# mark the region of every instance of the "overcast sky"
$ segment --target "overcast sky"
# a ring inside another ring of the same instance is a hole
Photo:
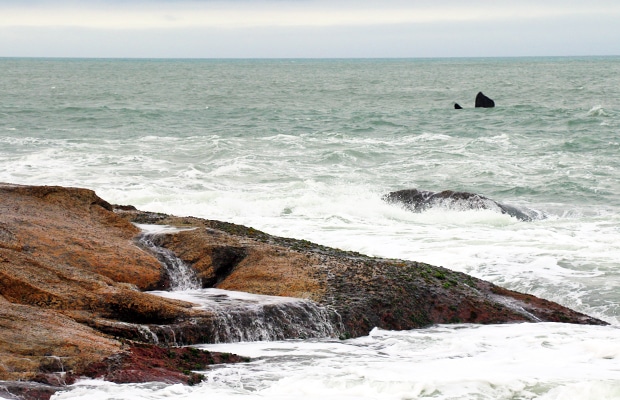
[[[0,57],[145,57],[178,58],[266,58],[433,57],[526,56],[620,55],[620,0],[443,0],[430,1],[402,0],[125,0],[96,1],[80,0],[0,0]]]

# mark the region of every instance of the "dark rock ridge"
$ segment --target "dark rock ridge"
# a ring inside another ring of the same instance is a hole
[[[308,333],[289,327],[307,325],[310,333],[319,318],[330,320],[334,327],[326,333],[344,338],[365,335],[374,327],[389,329],[412,329],[436,323],[491,323],[557,321],[582,324],[601,324],[605,323],[548,301],[504,289],[464,274],[418,262],[375,258],[318,245],[306,241],[272,236],[254,229],[224,222],[143,212],[128,207],[116,208],[86,189],[0,184],[0,381],[34,381],[60,384],[69,377],[96,376],[123,381],[179,379],[178,368],[159,363],[164,356],[161,349],[178,345],[214,342],[221,333],[221,319],[217,311],[198,307],[192,303],[154,295],[146,291],[167,289],[170,283],[167,270],[152,253],[135,244],[141,232],[133,223],[161,224],[193,229],[153,237],[156,246],[165,247],[194,270],[201,286],[275,296],[287,296],[315,304],[328,312],[320,315],[306,310],[306,316],[293,324],[290,317],[275,309],[273,321],[282,337],[295,338]],[[149,362],[157,367],[158,374],[144,373],[140,379],[134,372],[144,370]],[[33,386],[21,385],[22,393],[33,390]],[[247,318],[239,317],[230,323],[243,323]],[[185,375],[184,382],[189,383],[195,378]]]
[[[514,217],[522,221],[529,221],[541,219],[545,217],[543,213],[533,210],[525,208],[519,208],[501,203],[475,193],[451,191],[434,192],[416,189],[407,189],[398,191],[390,192],[382,198],[389,203],[399,204],[403,206],[407,209],[414,212],[423,212],[432,208],[440,208],[457,211],[474,210],[482,209],[487,210],[491,210]]]

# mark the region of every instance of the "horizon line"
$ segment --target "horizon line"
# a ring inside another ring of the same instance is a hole
[[[525,59],[548,58],[609,58],[620,57],[620,54],[593,54],[589,55],[536,55],[490,56],[420,56],[394,57],[390,56],[384,57],[281,57],[134,57],[112,56],[10,56],[0,56],[0,60],[17,59],[59,60],[155,60],[175,60],[180,61],[185,60],[189,61],[194,60],[216,61],[235,60],[271,60],[275,61],[280,60],[443,60],[447,60],[452,59],[456,60],[477,59]]]

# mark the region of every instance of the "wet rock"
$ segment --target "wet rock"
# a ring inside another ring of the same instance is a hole
[[[0,382],[0,398],[7,399],[32,400],[48,400],[58,391],[63,389],[57,386],[36,382],[14,381],[7,381],[3,382]]]
[[[494,108],[495,106],[495,102],[481,92],[478,92],[475,99],[475,107],[478,108]],[[456,103],[454,103],[454,109],[463,109],[463,108],[460,104]]]
[[[200,373],[193,372],[209,369],[213,364],[248,362],[249,358],[227,353],[216,353],[189,347],[163,347],[145,344],[134,344],[126,350],[109,357],[99,362],[90,364],[81,374],[91,378],[103,378],[108,381],[119,383],[163,382],[168,384],[181,383],[193,385],[202,381],[203,377]]]
[[[212,287],[226,278],[237,264],[243,260],[247,255],[245,247],[236,245],[227,245],[225,240],[219,232],[215,231],[208,232],[208,234],[187,230],[187,231],[172,235],[158,235],[152,238],[153,244],[172,249],[179,258],[191,265],[196,271],[202,287]],[[204,240],[214,235],[218,240]],[[143,220],[139,216],[137,220]],[[179,245],[180,241],[184,244]]]
[[[416,262],[375,258],[318,245],[307,241],[272,236],[251,228],[217,221],[167,216],[160,223],[178,226],[192,226],[196,229],[176,233],[162,238],[161,243],[186,261],[207,268],[212,261],[208,252],[197,256],[194,249],[225,245],[236,248],[244,248],[245,257],[234,266],[227,277],[217,284],[217,288],[260,294],[306,298],[333,309],[340,317],[342,338],[365,335],[374,327],[389,329],[413,329],[436,323],[491,323],[557,321],[588,324],[606,324],[601,321],[529,295],[513,292],[461,273],[444,268]]]
[[[523,221],[530,221],[544,218],[544,214],[536,211],[525,208],[519,208],[498,202],[478,194],[465,192],[461,192],[448,190],[440,192],[434,192],[415,189],[408,189],[388,193],[382,198],[389,203],[400,204],[410,211],[417,212],[422,212],[434,208],[442,208],[448,210],[460,211],[471,210],[490,210],[509,215]]]

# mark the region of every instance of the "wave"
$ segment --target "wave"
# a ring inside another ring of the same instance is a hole
[[[591,117],[606,117],[610,115],[606,112],[606,110],[600,105],[598,105],[593,107],[587,112],[586,116]]]

